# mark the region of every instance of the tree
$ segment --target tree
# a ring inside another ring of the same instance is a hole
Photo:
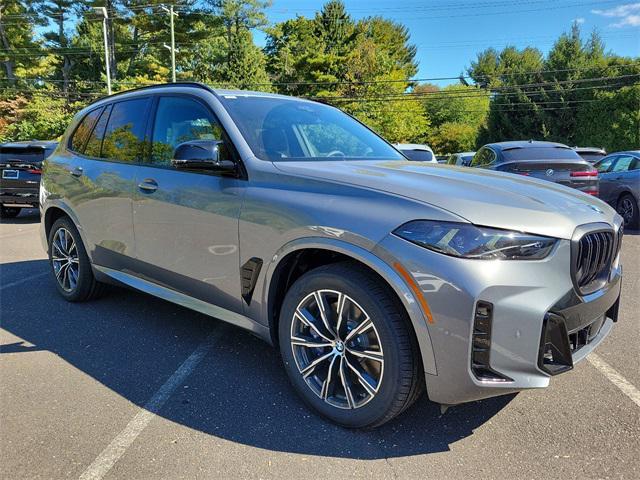
[[[222,68],[218,70],[219,74],[216,80],[239,88],[262,87],[262,89],[269,89],[269,79],[266,70],[266,59],[263,52],[254,44],[251,30],[266,26],[268,21],[264,11],[271,3],[270,1],[252,0],[208,0],[214,14],[219,15],[226,34],[226,61]]]
[[[427,141],[434,150],[441,153],[452,153],[471,150],[475,148],[476,139],[480,131],[486,124],[490,101],[489,93],[486,89],[475,86],[451,85],[441,89],[434,85],[418,85],[413,91],[422,96],[427,116],[432,126],[427,135]]]
[[[13,88],[16,84],[16,70],[25,69],[31,67],[38,62],[38,56],[35,51],[39,45],[34,39],[34,26],[40,23],[33,9],[29,8],[20,0],[4,0],[0,6],[0,61],[6,81]],[[5,79],[0,79],[0,85],[5,84]]]

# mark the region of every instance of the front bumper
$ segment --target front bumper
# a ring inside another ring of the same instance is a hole
[[[551,254],[542,261],[490,261],[461,259],[438,254],[389,234],[376,248],[376,253],[388,262],[398,261],[410,272],[422,291],[431,311],[433,322],[428,327],[435,359],[437,375],[426,374],[427,389],[430,400],[444,404],[456,404],[529,389],[547,387],[552,373],[545,369],[543,345],[544,327],[549,325],[549,317],[564,324],[566,342],[559,347],[569,347],[563,351],[568,369],[582,359],[606,337],[616,319],[621,286],[621,267],[616,263],[606,286],[590,295],[582,297],[576,294],[570,275],[571,241],[560,240]],[[494,378],[479,375],[472,361],[477,344],[474,327],[478,304],[491,304],[490,348],[486,355],[488,371],[497,373]]]

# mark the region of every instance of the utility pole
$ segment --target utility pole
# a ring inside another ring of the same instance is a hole
[[[162,9],[167,12],[170,16],[171,43],[170,47],[164,43],[165,48],[168,48],[171,52],[172,74],[172,82],[176,83],[176,73],[175,54],[176,50],[175,45],[174,20],[174,16],[179,16],[174,10],[174,6],[172,5],[168,8],[162,5]]]
[[[94,11],[100,14],[103,18],[103,32],[105,55],[105,60],[107,83],[107,87],[108,95],[111,95],[112,91],[111,86],[110,63],[108,46],[107,31],[107,25],[108,13],[106,7],[93,7]]]

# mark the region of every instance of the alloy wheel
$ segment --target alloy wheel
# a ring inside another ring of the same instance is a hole
[[[65,292],[73,292],[76,288],[79,275],[79,258],[76,244],[70,232],[64,228],[59,228],[54,235],[51,252],[51,259],[56,279]]]
[[[635,212],[635,207],[631,198],[625,196],[620,202],[618,208],[618,212],[623,218],[625,224],[629,224],[632,220],[634,216]]]
[[[373,399],[379,390],[384,372],[384,361],[382,343],[372,320],[363,308],[354,300],[344,293],[333,290],[318,290],[309,294],[301,300],[295,311],[291,325],[290,341],[296,365],[307,385],[316,395],[330,405],[344,409],[353,409],[361,407]]]

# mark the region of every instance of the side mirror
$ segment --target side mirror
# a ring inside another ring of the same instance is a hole
[[[179,144],[176,148],[171,162],[174,167],[178,169],[197,170],[206,170],[222,172],[234,172],[236,169],[236,163],[231,160],[221,158],[220,153],[221,148],[224,147],[224,142],[217,140],[194,140]]]

